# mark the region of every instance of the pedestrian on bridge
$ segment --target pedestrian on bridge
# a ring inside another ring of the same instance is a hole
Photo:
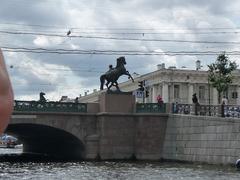
[[[195,92],[192,96],[192,101],[194,105],[195,115],[198,115],[198,110],[200,105],[198,101],[198,99],[196,94]]]
[[[157,96],[157,101],[160,107],[162,107],[164,102],[163,101],[162,96],[160,95]]]
[[[10,119],[13,109],[13,93],[12,88],[8,74],[5,64],[3,55],[1,49],[0,50],[0,134],[2,134],[7,126]]]

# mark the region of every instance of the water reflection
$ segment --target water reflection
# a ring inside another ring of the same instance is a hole
[[[7,154],[18,154],[22,153],[22,146],[18,146],[20,147],[10,148],[0,148],[0,155]]]
[[[137,180],[146,179],[157,180],[161,179],[168,180],[176,180],[180,179],[189,180],[197,179],[212,180],[239,179],[240,175],[234,168],[228,167],[229,168],[224,167],[193,165],[188,164],[168,163],[145,163],[141,162],[137,163],[123,162],[80,162],[58,163],[9,163],[0,163],[1,169],[0,173],[0,177],[7,179],[74,179],[96,179],[100,180],[111,179],[116,179],[123,180],[121,179]]]
[[[7,179],[11,180],[20,179],[38,179],[42,180],[49,179],[49,180],[56,179],[65,179],[76,180],[83,179],[90,180],[88,179],[106,180],[110,179],[125,180],[143,180],[148,179],[153,180],[157,180],[161,179],[166,180],[181,180],[179,179],[188,180],[202,179],[205,180],[240,180],[240,172],[236,171],[235,167],[225,166],[202,165],[184,164],[179,163],[141,162],[64,162],[66,163],[58,162],[53,162],[37,163],[29,162],[25,163],[17,162],[12,163],[8,162],[0,162],[0,179]],[[0,149],[0,153],[8,153],[10,152],[21,153],[21,149]]]

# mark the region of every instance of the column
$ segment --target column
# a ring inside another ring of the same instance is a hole
[[[156,103],[157,102],[158,90],[158,85],[153,85],[152,89],[153,87],[152,96],[152,103]]]
[[[212,94],[213,101],[213,105],[218,105],[218,93],[216,88],[213,88],[213,96]]]
[[[240,87],[238,85],[237,90],[237,94],[238,96],[237,101],[237,105],[240,105]]]
[[[162,88],[162,96],[164,103],[168,103],[169,98],[168,87],[168,83],[163,83]]]
[[[192,104],[192,96],[194,92],[193,91],[193,84],[188,84],[188,104]]]

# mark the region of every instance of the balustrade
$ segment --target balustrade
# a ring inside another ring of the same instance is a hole
[[[166,111],[166,104],[150,103],[137,103],[136,106],[136,112],[139,113],[165,113]]]
[[[51,102],[30,101],[19,101],[15,100],[14,103],[14,111],[21,111],[21,112],[25,111],[30,112],[28,111],[46,112],[87,112],[87,104],[83,103],[62,102],[55,102],[49,101]]]
[[[240,106],[234,105],[198,105],[196,106],[192,104],[181,104],[177,103],[169,104],[163,103],[165,104],[151,103],[136,103],[136,113],[171,113],[175,114],[194,115],[206,116],[220,116],[225,117],[240,118]],[[49,101],[51,102],[29,101],[22,101],[14,100],[14,111],[17,112],[76,112],[87,113],[87,104],[85,103],[61,102],[55,102]],[[166,107],[171,107],[170,109]],[[195,112],[195,107],[197,109]]]

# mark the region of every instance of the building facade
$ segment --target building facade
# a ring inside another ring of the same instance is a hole
[[[152,103],[156,103],[158,95],[162,96],[164,103],[172,103],[176,102],[184,104],[192,104],[192,94],[196,93],[200,104],[209,104],[218,105],[218,93],[216,89],[211,86],[208,82],[208,72],[199,69],[197,70],[177,69],[173,67],[167,69],[162,67],[156,71],[136,77],[134,79],[134,84],[130,80],[119,84],[119,86],[122,91],[133,92],[136,96],[136,101],[139,102]],[[233,72],[234,79],[233,82],[229,87],[228,90],[224,95],[228,98],[228,104],[236,104],[240,105],[240,69]],[[80,102],[98,102],[98,96],[101,91],[98,91],[91,94],[84,96],[80,98]],[[145,91],[148,91],[149,97],[144,97],[137,95],[140,81],[145,81]]]

